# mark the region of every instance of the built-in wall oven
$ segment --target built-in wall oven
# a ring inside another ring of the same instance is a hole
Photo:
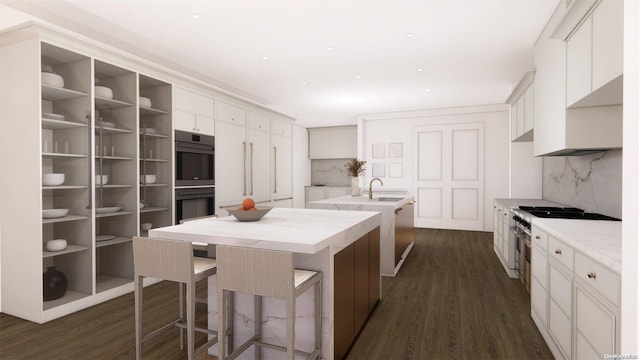
[[[175,161],[176,187],[189,186],[209,186],[215,184],[214,167],[215,141],[213,136],[196,134],[180,131],[175,131]]]
[[[195,134],[176,130],[175,135],[175,223],[179,224],[183,220],[206,216],[215,215],[215,185],[214,168],[215,142],[213,136]]]
[[[179,224],[181,220],[185,220],[195,218],[214,215],[215,209],[215,188],[210,187],[208,188],[179,188],[175,190],[176,208],[176,216],[175,223]]]

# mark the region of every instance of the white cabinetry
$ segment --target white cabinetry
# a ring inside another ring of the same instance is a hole
[[[533,137],[534,93],[534,78],[536,70],[529,70],[523,77],[511,93],[506,102],[511,105],[511,141],[532,141]]]
[[[605,354],[614,354],[619,352],[619,321],[620,275],[567,244],[533,225],[532,284],[531,293],[532,317],[555,356],[567,359],[603,358]],[[543,245],[548,239],[548,249],[543,248]]]
[[[510,208],[501,204],[494,200],[494,250],[509,277],[514,278],[518,278],[518,274],[515,265],[515,242],[514,238],[515,236],[511,230],[510,223]]]
[[[140,199],[144,207],[140,210],[139,223],[151,223],[153,228],[171,225],[174,223],[173,208],[173,160],[174,156],[173,151],[172,108],[172,85],[148,76],[139,75],[139,94],[152,100],[152,107],[139,107],[140,134],[139,138],[140,144],[139,149],[140,175],[156,175],[156,181],[152,183],[146,182],[144,176],[138,181],[140,188]],[[141,231],[141,235],[146,236],[146,231]]]
[[[603,0],[584,20],[567,41],[567,107],[580,107],[622,104],[623,30],[623,2],[616,0]]]
[[[216,100],[216,197],[219,208],[239,207],[245,197],[251,197],[258,205],[269,205],[271,201],[292,199],[292,124],[284,120],[274,119],[264,114],[222,101]],[[282,201],[279,206],[286,205]]]
[[[174,125],[175,129],[194,133],[199,133],[214,136],[214,99],[210,97],[200,94],[178,87],[174,87]]]
[[[622,147],[622,111],[620,105],[573,108],[580,106],[602,105],[605,103],[573,104],[571,109],[567,108],[569,98],[578,96],[570,95],[575,91],[567,89],[580,88],[584,86],[571,84],[571,77],[581,82],[586,75],[575,75],[583,72],[580,68],[586,68],[591,62],[591,52],[580,47],[578,42],[585,43],[583,36],[590,35],[590,20],[586,23],[589,27],[575,33],[576,44],[568,44],[563,39],[549,38],[563,15],[556,10],[535,45],[534,60],[536,68],[534,115],[535,125],[534,156],[578,154],[578,151],[595,151]],[[601,88],[616,88],[614,81]],[[593,93],[583,99],[593,98]]]
[[[279,201],[288,199],[292,199],[293,194],[292,179],[293,174],[292,131],[292,124],[289,122],[272,118],[271,121],[271,144],[273,153],[272,158],[272,166],[271,170],[272,178],[272,200]]]
[[[308,129],[309,135],[309,159],[338,159],[353,158],[357,157],[357,126],[343,126],[337,127],[312,128]]]
[[[147,134],[138,127],[154,128],[156,140],[149,140],[147,149],[154,151],[153,160],[158,163],[146,169],[158,175],[160,192],[148,196],[162,206],[161,215],[154,220],[154,226],[171,225],[171,85],[141,75],[125,66],[95,59],[115,57],[94,48],[33,25],[29,30],[38,30],[38,36],[9,36],[0,48],[0,82],[12,89],[0,98],[0,118],[14,120],[0,122],[0,153],[2,164],[18,175],[0,177],[0,194],[2,210],[2,273],[13,275],[2,280],[3,312],[39,323],[51,320],[133,291],[133,267],[131,237],[140,234],[139,225],[142,215],[139,204],[143,192],[139,188],[139,174],[143,173],[146,154],[141,147]],[[43,301],[43,273],[51,266],[65,274],[69,284],[63,296],[53,300]],[[64,87],[48,86],[40,80],[41,68],[47,68],[64,77]],[[49,173],[62,173],[66,176],[62,185],[43,184],[42,176]],[[46,251],[46,242],[53,239],[67,239],[68,246],[62,251]],[[65,217],[43,218],[43,209],[70,209]],[[153,98],[155,108],[138,107],[138,96]],[[114,96],[106,97],[94,91],[94,83],[110,88]],[[94,175],[108,175],[108,182],[100,182]],[[99,235],[109,235],[108,240]]]

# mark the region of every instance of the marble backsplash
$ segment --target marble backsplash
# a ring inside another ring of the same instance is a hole
[[[318,159],[314,160],[311,160],[311,185],[342,186],[351,186],[351,179],[348,175],[344,165],[351,159]]]
[[[610,150],[581,156],[555,157],[543,157],[543,199],[556,202],[575,207],[581,208],[589,212],[596,212],[622,219],[622,150]]]

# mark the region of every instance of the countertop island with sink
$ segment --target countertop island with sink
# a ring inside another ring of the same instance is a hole
[[[381,274],[387,276],[395,276],[399,270],[413,246],[414,208],[414,197],[401,194],[375,194],[371,200],[367,195],[357,196],[345,196],[309,202],[306,207],[318,209],[350,210],[365,211],[379,211],[382,215],[380,228],[381,236]]]
[[[321,359],[343,358],[381,297],[380,268],[380,235],[381,213],[374,211],[347,211],[304,209],[274,208],[258,222],[240,222],[231,216],[197,220],[178,225],[149,230],[150,237],[294,252],[295,268],[323,271],[323,314]],[[296,347],[306,352],[313,348],[314,341],[313,302],[313,291],[309,290],[297,299],[296,312]],[[265,298],[263,304],[262,334],[265,341],[283,346],[286,338],[286,324],[283,316],[284,305],[281,301]],[[253,296],[245,294],[236,294],[234,316],[234,343],[240,345],[254,334]],[[209,289],[213,290],[208,298],[210,328],[215,329],[217,323],[216,280],[215,275],[209,279]],[[278,359],[283,356],[281,352],[263,348],[263,359]],[[251,358],[255,352],[248,350],[239,358]],[[217,344],[209,350],[212,355],[217,355]]]

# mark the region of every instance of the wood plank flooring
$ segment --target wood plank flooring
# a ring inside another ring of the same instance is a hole
[[[383,298],[374,312],[348,355],[348,359],[554,359],[552,355],[530,316],[529,296],[518,281],[508,278],[493,251],[492,233],[425,229],[415,229],[415,245],[396,278],[383,277]]]
[[[348,355],[350,359],[553,359],[552,355],[530,317],[528,294],[517,281],[507,278],[492,250],[492,233],[417,229],[415,245],[399,274],[394,278],[383,277],[383,298]],[[133,294],[128,294],[96,306],[41,325],[36,324],[0,313],[0,359],[135,359],[133,301]],[[145,328],[149,329],[175,318],[177,313],[177,284],[165,282],[145,288]],[[186,353],[180,351],[178,330],[174,329],[144,344],[142,356],[146,359],[185,359]],[[198,305],[198,325],[206,324],[206,308]],[[198,291],[199,296],[204,296],[206,283],[201,282]],[[203,335],[198,337],[197,345],[205,340]]]

